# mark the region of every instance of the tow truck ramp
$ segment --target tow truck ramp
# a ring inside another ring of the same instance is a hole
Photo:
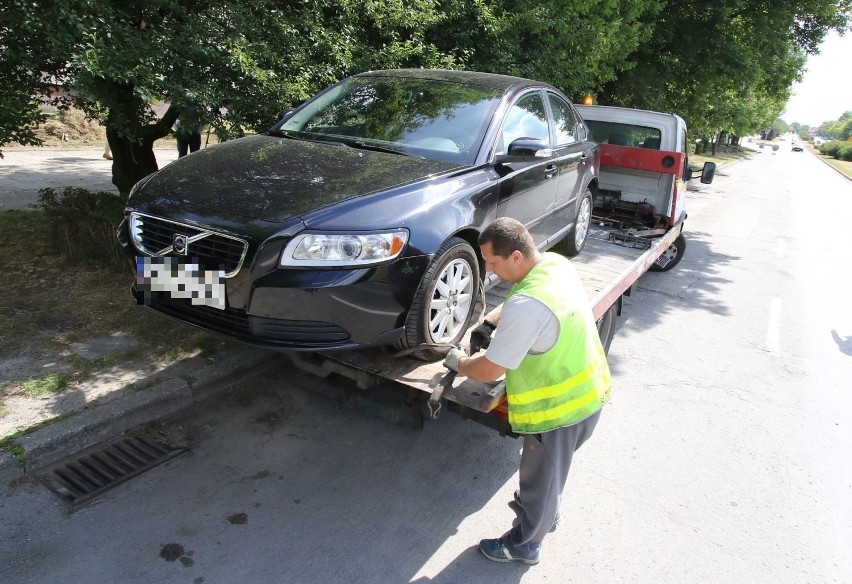
[[[593,223],[584,250],[571,260],[584,284],[595,318],[600,321],[607,314],[614,316],[620,309],[622,295],[629,295],[632,286],[676,239],[682,228],[682,221],[677,223],[662,236],[642,240],[642,245],[625,244],[625,238],[612,235],[624,235],[620,231]],[[395,357],[389,352],[380,348],[371,349],[332,351],[314,353],[288,353],[294,364],[306,372],[325,378],[336,374],[354,381],[360,390],[368,390],[380,385],[395,384],[405,391],[400,395],[419,396],[424,403],[438,387],[448,372],[441,362],[425,362],[412,357]],[[505,391],[504,382],[487,383],[477,382],[460,375],[443,393],[442,400],[449,410],[498,430],[501,434],[512,435],[506,419],[503,398]],[[498,283],[486,290],[485,306],[477,305],[475,315],[486,314],[502,303],[511,286],[504,283]],[[478,323],[474,320],[468,332]]]

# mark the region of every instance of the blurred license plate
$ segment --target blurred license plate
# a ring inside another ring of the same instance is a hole
[[[224,275],[223,267],[209,264],[196,258],[184,257],[157,257],[137,256],[136,291],[142,293],[145,303],[149,304],[165,294],[172,299],[190,303],[194,305],[204,305],[223,310],[226,306]]]

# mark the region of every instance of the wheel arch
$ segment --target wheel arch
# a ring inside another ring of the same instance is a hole
[[[449,237],[458,237],[466,241],[473,249],[478,260],[480,271],[479,275],[481,282],[484,278],[485,270],[484,271],[485,264],[478,241],[479,239],[480,231],[472,226],[468,226],[458,231]]]

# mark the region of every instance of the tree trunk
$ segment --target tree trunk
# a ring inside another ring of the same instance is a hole
[[[121,195],[126,196],[134,184],[146,176],[158,170],[158,165],[153,150],[153,140],[144,140],[140,143],[136,143],[124,137],[118,136],[117,132],[111,128],[107,127],[107,137],[113,157],[112,172],[112,182],[118,189]]]
[[[113,156],[112,173],[112,181],[122,196],[127,196],[135,183],[159,169],[153,150],[154,141],[168,135],[182,108],[172,103],[164,116],[153,124],[143,124],[139,122],[138,109],[141,105],[134,102],[133,87],[116,85],[114,89],[115,99],[110,105],[106,123],[106,135]],[[119,128],[125,129],[120,133]]]

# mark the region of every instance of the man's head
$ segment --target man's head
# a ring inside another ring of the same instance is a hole
[[[520,282],[539,259],[540,255],[535,246],[533,239],[522,223],[512,218],[503,217],[495,220],[483,230],[478,241],[482,251],[486,270],[495,274],[502,280],[513,283]]]

